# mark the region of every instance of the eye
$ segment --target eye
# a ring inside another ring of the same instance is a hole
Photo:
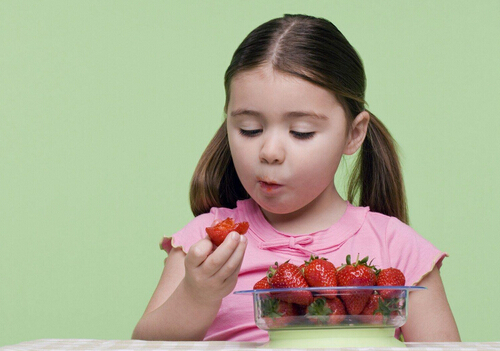
[[[240,134],[247,137],[252,137],[256,136],[262,132],[262,130],[260,129],[250,130],[240,129]]]
[[[290,132],[295,138],[299,139],[304,140],[312,138],[315,134],[315,132],[304,132],[290,131]]]

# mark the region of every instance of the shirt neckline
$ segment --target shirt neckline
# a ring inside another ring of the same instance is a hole
[[[266,242],[293,237],[299,239],[305,237],[311,237],[315,240],[307,245],[311,250],[316,251],[320,250],[323,251],[339,246],[352,236],[358,232],[365,220],[366,215],[369,211],[369,207],[358,207],[347,202],[346,210],[339,220],[326,229],[311,233],[301,234],[290,234],[281,232],[275,229],[265,218],[257,203],[252,199],[238,201],[237,207],[246,207],[247,218],[250,224],[250,230],[259,242]]]

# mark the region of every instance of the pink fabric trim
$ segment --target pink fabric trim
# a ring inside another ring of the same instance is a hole
[[[419,285],[419,284],[422,280],[424,278],[430,273],[431,273],[435,266],[436,267],[439,269],[440,269],[442,265],[442,261],[443,261],[445,257],[449,257],[450,256],[446,253],[444,252],[437,254],[436,258],[431,265],[429,270],[428,270],[421,275],[416,281],[413,285],[415,286]]]
[[[182,245],[176,245],[174,242],[175,238],[166,236],[164,236],[160,242],[159,245],[161,250],[164,250],[168,255],[172,249],[180,247],[183,251],[183,252],[187,254],[187,252]]]

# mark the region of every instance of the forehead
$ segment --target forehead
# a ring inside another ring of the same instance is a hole
[[[318,110],[323,113],[342,107],[333,93],[321,87],[296,76],[284,73],[274,69],[269,65],[265,66],[242,72],[234,76],[230,85],[230,92],[228,104],[228,110],[245,108],[252,109],[258,108],[276,110]]]

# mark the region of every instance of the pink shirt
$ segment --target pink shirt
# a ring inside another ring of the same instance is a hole
[[[305,235],[291,235],[277,231],[266,220],[257,204],[252,199],[238,201],[236,209],[220,208],[212,208],[210,212],[196,217],[182,229],[171,237],[165,237],[160,246],[168,252],[174,247],[181,247],[187,253],[191,245],[200,240],[206,236],[205,228],[211,225],[215,219],[221,220],[230,217],[238,221],[247,221],[251,225],[247,234],[248,244],[235,290],[250,290],[256,282],[265,276],[269,266],[286,261],[299,265],[309,258],[312,253],[326,258],[337,267],[344,263],[348,253],[352,258],[369,256],[378,268],[394,267],[400,269],[406,277],[406,285],[415,285],[436,265],[440,268],[442,260],[447,254],[439,250],[410,227],[396,218],[369,211],[369,207],[358,207],[348,204],[346,211],[340,220],[327,229]],[[268,333],[257,328],[254,321],[252,296],[229,294],[223,301],[218,314],[206,335],[205,340],[245,341],[260,342],[268,341]]]

